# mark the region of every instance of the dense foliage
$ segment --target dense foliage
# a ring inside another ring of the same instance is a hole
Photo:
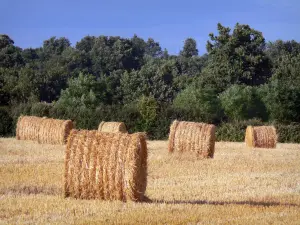
[[[217,24],[218,34],[210,34],[206,45],[207,53],[199,53],[196,41],[192,38],[187,38],[182,49],[178,55],[171,55],[152,38],[145,40],[135,35],[131,38],[124,38],[117,36],[87,36],[72,46],[69,39],[52,37],[39,48],[22,49],[16,46],[11,38],[4,34],[0,36],[0,136],[14,134],[16,121],[20,114],[55,117],[74,120],[78,128],[95,129],[102,120],[124,121],[131,132],[146,131],[151,138],[167,138],[170,123],[175,119],[215,123],[218,127],[217,134],[218,140],[242,140],[246,124],[276,124],[282,141],[300,142],[299,132],[300,122],[300,43],[293,40],[285,41],[266,42],[261,32],[254,29],[249,26],[237,23],[233,29]]]

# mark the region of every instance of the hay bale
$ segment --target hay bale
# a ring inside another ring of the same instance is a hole
[[[65,174],[64,191],[65,197],[71,197],[85,199],[118,200],[125,201],[143,201],[147,183],[147,148],[146,141],[143,134],[137,133],[133,134],[115,133],[108,133],[95,131],[81,130],[72,130],[67,142],[65,158]]]
[[[17,125],[16,128],[16,139],[19,140],[29,140],[38,141],[39,137],[40,123],[45,119],[43,118],[42,118],[34,116],[20,116],[18,119]]]
[[[123,133],[127,133],[127,130],[125,124],[122,122],[105,122],[103,121],[99,124],[98,131],[103,132],[116,133],[120,132]]]
[[[246,130],[245,138],[245,142],[248,147],[267,148],[276,148],[277,138],[276,130],[274,126],[255,126],[257,127],[248,126]]]
[[[61,120],[53,119],[45,117],[41,118],[42,117],[28,116],[20,116],[17,123],[16,134],[16,140],[29,140],[38,141],[38,143],[57,144],[65,144],[68,136],[70,132],[73,127],[73,124],[71,120]]]
[[[213,158],[215,147],[215,126],[210,124],[192,122],[180,121],[175,120],[172,124],[170,128],[169,138],[168,151],[171,153],[175,151],[178,152],[194,152],[198,158]]]
[[[49,118],[45,118],[41,123],[40,126],[38,142],[44,144],[62,144],[60,145],[66,144],[68,136],[69,136],[70,132],[73,128],[73,124],[71,120],[61,120]]]

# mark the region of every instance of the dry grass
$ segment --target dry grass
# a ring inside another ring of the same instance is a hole
[[[277,138],[276,130],[274,126],[258,126],[252,127],[254,126],[248,126],[246,130],[245,138],[245,142],[248,147],[267,148],[276,148]]]
[[[213,158],[214,154],[215,146],[215,126],[211,124],[199,123],[193,122],[179,121],[175,120],[170,127],[169,138],[168,150],[170,153],[177,152],[187,152],[194,153],[197,158]]]
[[[7,224],[169,224],[299,224],[300,218],[300,145],[292,144],[277,144],[277,148],[270,151],[266,149],[253,149],[246,148],[244,143],[235,143],[217,142],[215,148],[214,159],[202,160],[197,160],[188,153],[169,155],[167,149],[169,144],[165,141],[148,141],[148,181],[146,195],[153,201],[146,203],[124,203],[120,201],[78,200],[63,197],[64,168],[64,146],[42,145],[28,141],[17,141],[13,139],[0,139],[0,224]]]
[[[93,199],[131,201],[143,201],[147,183],[147,148],[144,135],[137,133],[133,134],[115,133],[107,133],[95,131],[83,130],[74,130],[70,134],[67,145],[65,159],[65,182],[64,187],[65,193],[65,197],[71,197],[85,199]]]
[[[122,122],[106,122],[102,121],[99,125],[98,127],[98,131],[102,132],[117,133],[127,133],[127,130],[125,124]]]

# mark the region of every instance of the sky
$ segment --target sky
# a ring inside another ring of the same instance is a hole
[[[101,36],[99,35],[118,36],[129,38],[136,34],[146,40],[150,37],[159,42],[162,48],[166,48],[170,54],[176,54],[182,49],[185,39],[191,37],[196,40],[200,55],[206,52],[205,48],[209,33],[217,34],[217,23],[233,28],[236,23],[248,24],[253,28],[262,32],[267,41],[273,41],[279,39],[300,41],[300,0],[251,0],[247,1],[239,0],[216,0],[212,1],[190,0],[153,0],[149,1],[139,0],[72,0],[0,0],[1,9],[0,18],[0,34],[8,34],[14,41],[16,46],[23,48],[43,46],[43,41],[53,36],[69,38],[73,46],[86,35]]]

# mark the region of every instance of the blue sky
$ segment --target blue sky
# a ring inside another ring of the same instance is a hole
[[[48,39],[52,36],[67,37],[73,45],[86,35],[115,35],[125,37],[132,37],[134,33],[145,39],[152,37],[161,44],[162,48],[167,48],[171,54],[177,54],[183,46],[184,41],[188,36],[196,39],[200,55],[205,52],[205,45],[210,32],[216,32],[216,26],[218,22],[226,26],[233,27],[236,22],[249,25],[262,32],[267,41],[272,41],[278,39],[300,41],[300,0],[252,0],[246,1],[238,0],[228,1],[216,0],[212,1],[190,0],[181,1],[173,0],[154,0],[150,1],[136,0],[113,0],[109,1],[99,0],[87,0],[83,1],[75,0],[53,0],[49,1],[39,0],[1,0],[0,33],[8,34],[14,41],[16,45],[24,48],[41,46],[44,40]]]

